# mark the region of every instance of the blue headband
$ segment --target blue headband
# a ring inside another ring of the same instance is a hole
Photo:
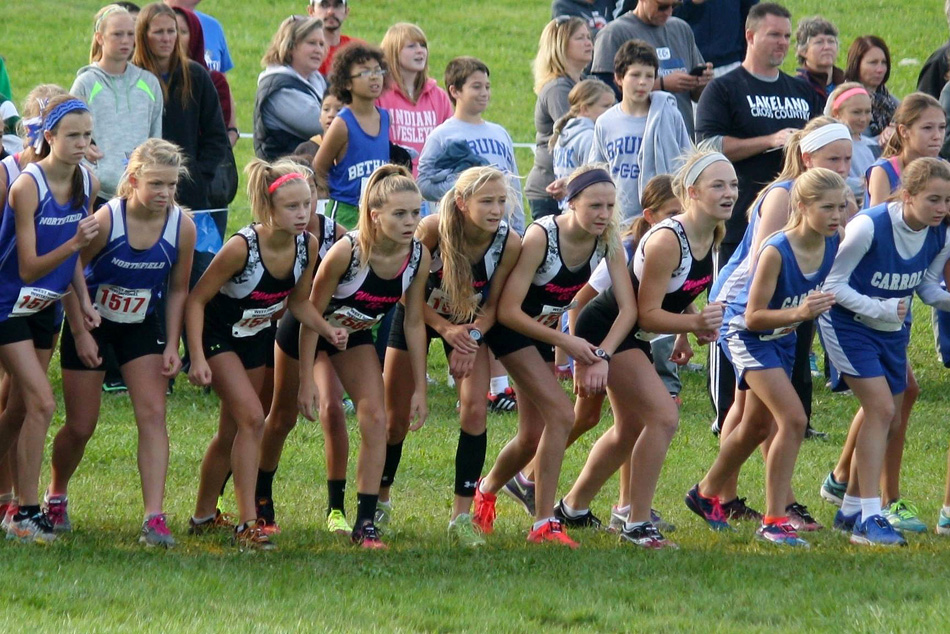
[[[584,190],[592,185],[599,183],[609,183],[613,185],[614,182],[606,170],[597,168],[587,171],[571,179],[567,186],[566,193],[566,200],[571,201],[576,197]]]
[[[88,106],[83,102],[77,99],[71,99],[60,104],[51,110],[45,118],[43,125],[44,131],[51,131],[62,119],[67,114],[77,111],[89,111]]]

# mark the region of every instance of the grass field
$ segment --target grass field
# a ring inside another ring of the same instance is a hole
[[[725,536],[710,533],[683,507],[682,496],[711,463],[717,447],[707,428],[711,415],[701,374],[686,374],[682,422],[660,482],[656,506],[680,528],[671,536],[682,546],[679,552],[647,553],[619,547],[609,535],[574,532],[584,547],[573,553],[524,545],[528,517],[507,501],[500,502],[498,529],[487,548],[475,553],[452,551],[445,542],[457,428],[453,394],[443,383],[430,389],[430,422],[408,440],[394,495],[397,515],[388,553],[361,553],[321,531],[325,495],[322,435],[317,425],[303,422],[290,438],[274,491],[283,529],[277,554],[237,555],[224,540],[187,538],[184,527],[193,508],[199,461],[216,424],[216,400],[179,381],[168,407],[172,448],[166,508],[181,547],[171,552],[146,551],[135,544],[141,509],[131,409],[125,396],[105,396],[100,425],[70,489],[74,533],[48,549],[0,542],[0,557],[6,572],[0,584],[0,626],[20,625],[34,631],[197,631],[250,629],[356,631],[633,631],[648,630],[755,631],[783,629],[868,632],[942,630],[950,604],[950,543],[931,534],[913,538],[899,553],[859,550],[828,530],[815,536],[810,552],[777,552],[753,542],[751,525]],[[477,54],[491,66],[495,100],[486,116],[508,127],[516,141],[533,140],[530,61],[549,6],[543,0],[437,1],[356,0],[347,32],[376,42],[397,19],[418,22],[428,34],[435,76],[455,54]],[[96,1],[4,0],[0,41],[19,101],[35,83],[53,81],[67,86],[86,59]],[[798,0],[788,3],[796,17],[820,11],[839,26],[843,43],[868,32],[884,36],[896,60],[889,86],[900,96],[912,90],[920,63],[948,37],[940,0],[910,3],[864,0],[829,2]],[[934,359],[925,310],[918,306],[912,357],[923,392],[911,424],[904,467],[904,494],[919,504],[923,518],[933,526],[942,499],[948,438],[946,372]],[[259,58],[282,17],[303,11],[304,2],[206,0],[200,7],[223,22],[236,66],[229,74],[243,129],[249,129]],[[814,424],[831,438],[804,445],[794,480],[801,499],[828,525],[834,510],[817,497],[819,481],[834,463],[856,404],[816,386]],[[764,506],[762,460],[756,455],[744,473],[741,490],[755,508]],[[489,463],[516,428],[515,416],[498,414],[489,420]],[[561,483],[566,488],[579,472],[594,434],[568,452]],[[614,479],[596,500],[594,510],[603,517],[617,492]],[[248,221],[243,194],[232,209],[233,229]],[[445,377],[444,363],[433,354],[432,376]],[[251,157],[250,141],[239,143],[239,164]],[[530,154],[521,153],[523,174],[530,167]],[[52,430],[63,424],[60,405]],[[905,57],[918,64],[897,65]]]

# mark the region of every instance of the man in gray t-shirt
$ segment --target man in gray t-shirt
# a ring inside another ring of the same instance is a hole
[[[672,0],[641,0],[634,10],[609,23],[596,37],[592,67],[592,73],[613,87],[614,56],[621,46],[630,39],[640,39],[655,47],[660,63],[660,69],[653,90],[664,90],[674,95],[691,138],[694,138],[693,111],[692,101],[698,101],[703,88],[713,77],[712,68],[709,64],[701,76],[689,75],[691,70],[705,62],[695,43],[693,32],[687,23],[672,16],[672,10],[677,3]]]

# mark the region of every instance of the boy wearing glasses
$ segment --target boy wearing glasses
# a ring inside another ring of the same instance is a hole
[[[455,110],[453,116],[435,128],[428,137],[420,155],[418,165],[418,184],[425,199],[436,203],[453,186],[459,173],[472,166],[489,164],[516,177],[518,172],[512,139],[503,126],[483,120],[482,114],[488,107],[491,95],[489,69],[484,63],[473,57],[458,57],[448,63],[445,73],[445,86]],[[513,177],[510,182],[515,191],[511,199],[513,210],[510,224],[520,234],[524,233],[525,223],[520,181]]]
[[[673,9],[682,3],[676,0],[641,0],[635,9],[611,22],[596,37],[592,67],[592,73],[609,85],[614,85],[614,57],[624,43],[633,39],[642,40],[654,47],[660,63],[659,71],[652,90],[663,90],[674,95],[690,136],[694,137],[692,101],[697,101],[704,87],[713,77],[712,65],[705,62],[696,44],[692,30],[686,22],[672,16]],[[618,101],[622,98],[618,86],[615,90]]]
[[[371,174],[379,167],[390,162],[389,131],[390,121],[388,112],[376,106],[376,101],[383,92],[387,70],[383,53],[379,48],[360,43],[350,43],[339,51],[333,62],[328,91],[345,105],[333,120],[313,161],[313,169],[318,187],[325,187],[330,193],[325,213],[347,229],[355,229],[357,225],[359,200]]]

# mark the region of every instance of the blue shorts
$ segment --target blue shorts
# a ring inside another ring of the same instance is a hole
[[[782,368],[790,379],[795,360],[796,332],[775,339],[763,340],[756,334],[745,331],[737,331],[720,338],[720,347],[735,369],[737,388],[748,391],[749,387],[745,380],[745,374],[750,371],[764,370],[776,368]]]
[[[907,386],[907,350],[910,338],[910,331],[906,323],[900,330],[891,332],[871,329],[848,316],[832,311],[820,316],[818,321],[821,340],[831,362],[831,385],[833,391],[843,391],[849,388],[843,380],[843,376],[862,378],[884,377],[893,395],[903,393]]]

